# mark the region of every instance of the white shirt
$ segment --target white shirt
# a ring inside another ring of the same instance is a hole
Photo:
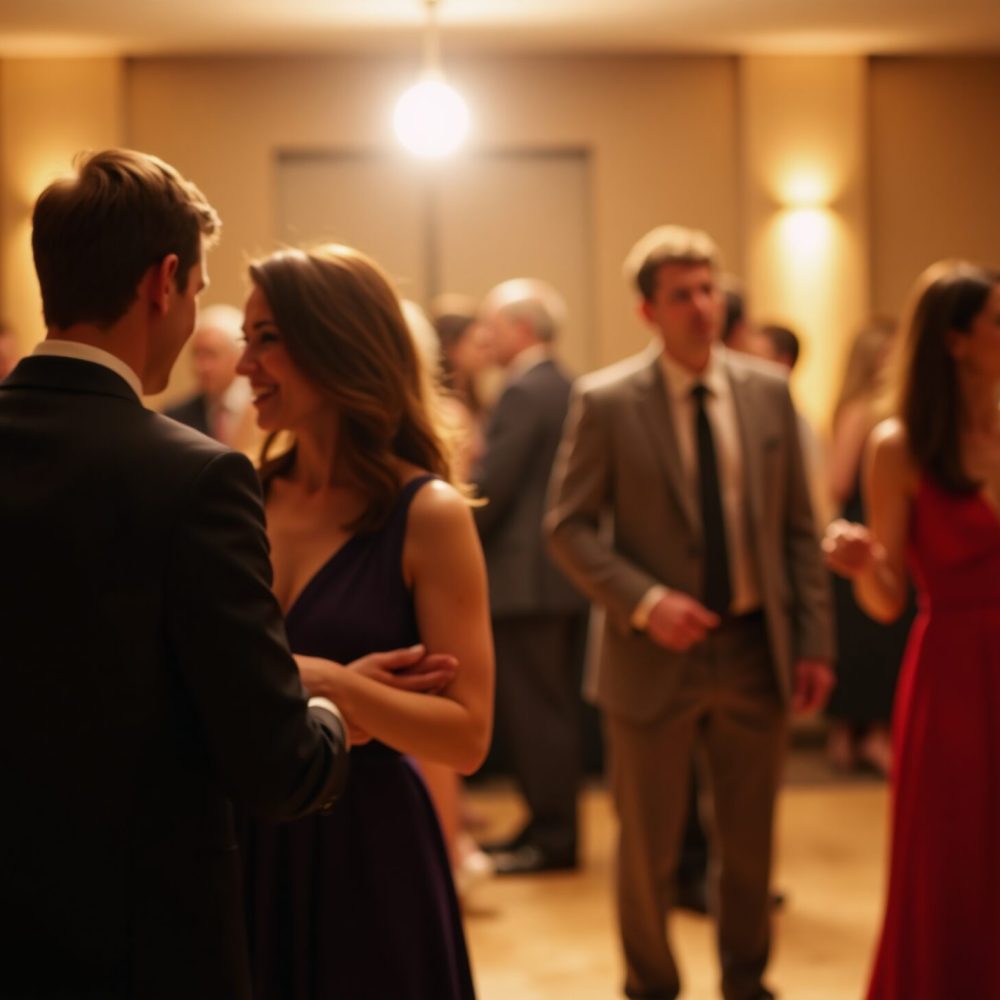
[[[761,606],[760,586],[750,552],[748,535],[747,492],[742,445],[738,420],[729,380],[722,361],[723,347],[717,346],[712,349],[708,364],[702,373],[696,375],[678,363],[665,352],[660,354],[660,363],[680,456],[683,479],[681,487],[692,498],[694,509],[699,510],[696,432],[695,428],[696,410],[692,389],[698,383],[706,385],[705,410],[712,432],[718,470],[732,590],[731,614],[744,614]],[[633,614],[632,623],[638,628],[644,628],[651,609],[665,592],[665,588],[657,586],[647,592]]]
[[[48,356],[61,357],[84,361],[100,365],[111,370],[125,381],[139,399],[142,395],[142,387],[140,378],[134,370],[117,356],[92,345],[56,339],[46,339],[35,346],[33,356]]]

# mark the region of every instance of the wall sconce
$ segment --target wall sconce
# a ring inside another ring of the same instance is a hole
[[[790,165],[776,177],[777,211],[775,219],[783,251],[803,264],[816,265],[826,251],[830,242],[831,227],[835,218],[831,205],[834,194],[831,173],[815,162],[799,161]]]
[[[439,0],[424,0],[426,13],[423,36],[424,65],[420,80],[403,94],[396,106],[393,121],[397,138],[411,153],[426,158],[440,158],[453,152],[465,139],[470,123],[469,113],[464,98],[446,83],[441,66],[440,49],[436,13]]]
[[[796,164],[778,177],[777,192],[779,204],[785,209],[825,208],[830,206],[834,195],[832,179],[829,172],[813,164]]]

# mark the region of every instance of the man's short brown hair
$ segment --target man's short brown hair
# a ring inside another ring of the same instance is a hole
[[[79,322],[109,327],[128,311],[144,273],[170,254],[178,255],[177,286],[184,292],[189,271],[200,259],[203,236],[210,242],[222,226],[217,214],[196,186],[159,158],[130,150],[115,149],[80,155],[75,162],[75,174],[50,184],[40,196],[34,208],[32,243],[36,271],[40,282],[46,325],[63,330]]]
[[[623,268],[626,278],[633,282],[644,299],[651,300],[655,294],[657,273],[664,264],[673,263],[696,265],[706,264],[716,271],[719,266],[719,254],[717,246],[709,235],[703,231],[672,225],[658,226],[641,238],[628,253]]]

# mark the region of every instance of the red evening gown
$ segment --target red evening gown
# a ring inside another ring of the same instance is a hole
[[[909,557],[920,595],[920,611],[912,629],[899,682],[894,717],[894,772],[892,849],[886,910],[868,1000],[1000,1000],[1000,516],[982,495],[952,495],[924,479],[913,504]]]

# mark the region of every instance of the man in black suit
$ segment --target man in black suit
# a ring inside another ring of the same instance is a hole
[[[497,664],[497,726],[530,814],[526,827],[508,842],[491,845],[498,874],[517,874],[577,866],[577,796],[581,773],[582,701],[579,690],[587,604],[552,562],[546,550],[542,529],[548,483],[567,409],[571,383],[550,353],[564,310],[561,298],[542,281],[515,278],[494,288],[484,300],[482,315],[492,334],[496,359],[506,370],[506,384],[486,429],[484,453],[472,476],[486,504],[474,511],[487,563]]]
[[[345,784],[348,740],[338,709],[321,698],[306,702],[274,598],[258,486],[249,460],[142,406],[140,394],[160,391],[195,321],[196,297],[206,283],[204,253],[220,223],[201,193],[167,164],[143,154],[113,150],[82,157],[73,176],[47,187],[34,208],[32,241],[49,336],[0,386],[0,517],[5,537],[0,592],[0,799],[5,807],[0,829],[0,995],[13,997],[134,998],[246,998],[250,996],[237,850],[229,798],[257,814],[281,820],[331,806]]]

